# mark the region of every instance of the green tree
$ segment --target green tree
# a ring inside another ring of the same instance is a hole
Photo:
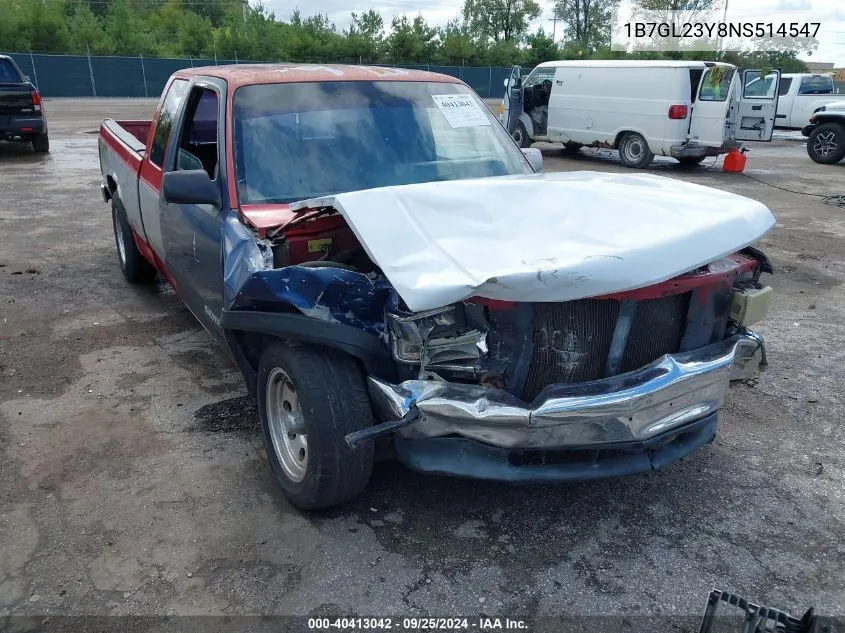
[[[73,12],[67,20],[67,25],[69,32],[69,52],[80,53],[86,53],[89,49],[91,54],[98,55],[111,54],[114,50],[114,45],[104,28],[103,20],[92,12],[88,5],[80,4],[74,7]]]
[[[126,0],[112,0],[105,17],[105,29],[112,37],[114,44],[114,53],[118,55],[136,56],[141,54],[148,55],[157,52],[153,39],[146,21],[142,18],[127,4]]]
[[[353,60],[372,62],[380,59],[384,45],[384,22],[380,12],[370,9],[361,14],[351,13],[351,25],[345,33],[344,52],[343,57]]]
[[[475,40],[469,27],[466,23],[456,19],[447,22],[446,26],[440,30],[440,44],[438,52],[438,60],[447,65],[472,65],[480,62],[483,53]]]
[[[393,18],[391,32],[387,39],[387,46],[390,59],[395,63],[414,63],[427,62],[431,60],[437,47],[437,29],[429,27],[421,15],[416,16],[411,22],[406,15]]]
[[[532,20],[540,16],[541,8],[535,0],[465,0],[463,7],[463,18],[469,24],[471,31],[483,39],[491,39],[495,42],[515,40],[520,41],[526,33]]]
[[[28,42],[28,47],[35,51],[49,53],[58,53],[67,52],[69,45],[69,34],[65,19],[65,0],[47,0],[43,3],[35,0],[26,0],[22,5],[20,26],[22,31],[22,39]]]
[[[526,66],[533,67],[542,62],[554,60],[559,58],[560,52],[557,45],[550,35],[549,36],[541,26],[537,31],[526,38],[526,46],[521,53],[521,63]]]
[[[565,41],[577,43],[586,55],[600,48],[609,46],[613,11],[618,7],[620,0],[557,0],[554,7],[555,16],[566,24]]]

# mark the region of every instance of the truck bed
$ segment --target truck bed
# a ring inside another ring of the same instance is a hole
[[[141,165],[146,152],[146,139],[152,121],[118,121],[107,119],[101,124],[98,144],[101,173],[112,198],[116,199],[125,210],[127,219],[133,231],[145,241],[147,237],[141,216],[139,192]]]

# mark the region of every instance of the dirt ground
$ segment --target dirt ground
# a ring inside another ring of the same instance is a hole
[[[109,210],[100,197],[96,131],[101,118],[148,118],[154,108],[151,100],[48,100],[52,153],[36,156],[29,147],[0,144],[0,529],[0,617],[25,614],[223,614],[496,615],[531,619],[558,614],[700,615],[712,587],[738,592],[753,600],[800,613],[812,605],[825,614],[845,614],[845,440],[843,396],[845,381],[845,209],[720,171],[720,163],[684,172],[670,161],[656,163],[651,172],[730,190],[765,202],[778,218],[777,226],[760,244],[774,262],[776,299],[770,319],[758,329],[767,339],[769,368],[755,384],[732,388],[715,443],[665,470],[625,478],[557,486],[514,486],[421,476],[395,463],[378,464],[366,494],[344,507],[311,515],[292,509],[278,491],[265,460],[257,419],[240,377],[166,285],[148,291],[126,285],[119,272]],[[811,162],[795,136],[752,146],[746,175],[810,194],[845,193],[845,164],[825,167]],[[543,148],[547,170],[624,171],[611,152],[585,151],[571,159],[551,145]]]

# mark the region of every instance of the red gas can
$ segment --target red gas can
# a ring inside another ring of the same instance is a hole
[[[724,159],[723,170],[727,172],[738,173],[742,173],[746,165],[746,158],[744,152],[736,149],[728,153]]]

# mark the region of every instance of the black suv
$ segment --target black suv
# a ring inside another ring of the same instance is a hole
[[[49,151],[48,129],[42,106],[40,94],[34,85],[22,74],[12,58],[0,54],[0,141],[31,142],[36,152],[45,153]]]

